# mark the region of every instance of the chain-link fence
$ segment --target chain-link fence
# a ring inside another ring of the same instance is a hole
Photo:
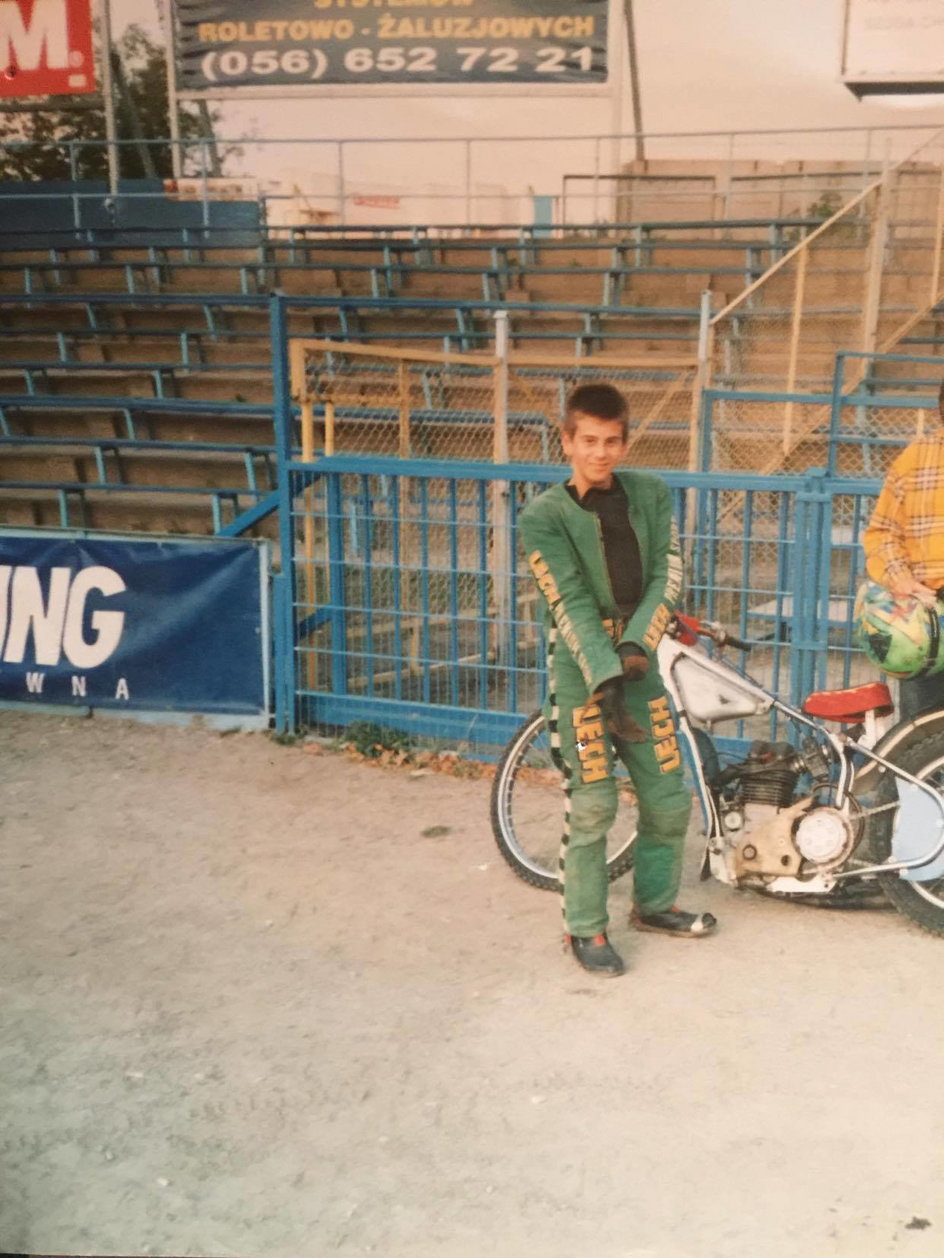
[[[778,460],[777,473],[798,474],[826,463],[830,439],[831,405],[828,397],[818,396],[756,393],[743,395],[733,391],[711,390],[705,392],[702,413],[700,466],[702,470],[753,473],[763,471],[776,452]]]
[[[944,358],[886,354],[882,355],[840,355],[837,360],[832,412],[829,468],[841,475],[885,477],[891,463],[904,445],[941,427],[939,393],[944,375]]]
[[[825,393],[830,389],[836,351],[855,350],[871,353],[888,349],[925,317],[940,297],[944,227],[944,132],[939,133],[903,162],[897,164],[808,237],[762,278],[716,315],[712,322],[711,383],[721,388],[801,394]],[[790,399],[780,402],[780,424],[770,410],[768,448],[761,452],[763,423],[756,424],[754,444],[745,443],[743,461],[729,464],[766,472],[786,469],[797,450],[820,425],[822,416],[813,408],[801,418]]]
[[[773,448],[779,450],[781,458],[778,474],[804,474],[811,468],[826,468],[831,474],[849,477],[884,478],[890,465],[905,444],[926,433],[941,429],[938,395],[944,371],[944,358],[909,358],[899,355],[839,355],[832,395],[741,393],[729,390],[706,390],[703,399],[699,467],[708,472],[762,472]],[[891,366],[900,374],[887,380],[880,373]],[[845,388],[851,376],[854,386]]]
[[[562,463],[559,432],[568,394],[580,383],[607,381],[622,390],[629,404],[631,420],[629,459],[636,465],[675,468],[693,467],[693,415],[696,364],[690,359],[636,360],[613,358],[584,363],[510,353],[507,358],[488,355],[373,348],[330,341],[297,338],[292,341],[292,393],[302,408],[303,448],[307,458],[321,452],[417,458]]]

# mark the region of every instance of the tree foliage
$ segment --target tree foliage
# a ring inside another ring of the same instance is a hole
[[[108,172],[105,115],[100,99],[52,97],[45,98],[35,112],[0,114],[0,178],[23,180],[104,179]],[[130,25],[113,47],[112,60],[114,83],[116,133],[119,140],[119,174],[122,178],[171,177],[172,171],[169,130],[166,52],[139,25]],[[218,115],[180,109],[180,132],[182,140],[210,139],[212,173],[216,173],[217,154],[212,143],[212,124]],[[199,171],[201,146],[189,146],[197,155],[186,164]]]

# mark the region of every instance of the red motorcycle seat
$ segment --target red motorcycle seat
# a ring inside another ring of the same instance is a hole
[[[895,708],[887,685],[881,682],[872,682],[845,689],[813,692],[803,702],[802,709],[806,714],[824,719],[849,723],[861,721],[868,712],[873,711],[882,716],[890,714]]]

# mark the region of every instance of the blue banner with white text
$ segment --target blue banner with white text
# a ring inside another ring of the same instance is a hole
[[[250,541],[201,541],[45,536],[0,532],[0,700],[157,711],[258,714],[267,709],[267,649],[264,549]]]

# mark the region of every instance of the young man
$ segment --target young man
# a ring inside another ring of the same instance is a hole
[[[628,409],[622,394],[608,383],[579,386],[567,400],[562,445],[573,472],[569,480],[544,492],[521,513],[520,530],[528,562],[546,604],[549,692],[545,707],[553,753],[564,775],[567,800],[561,859],[565,928],[573,954],[585,969],[606,976],[620,975],[625,967],[608,940],[606,838],[617,811],[617,789],[612,773],[615,752],[625,764],[638,794],[639,831],[636,843],[632,925],[685,938],[705,936],[717,925],[712,915],[687,913],[675,907],[691,799],[684,785],[680,749],[654,652],[680,595],[682,573],[678,537],[667,486],[652,474],[616,469],[627,451]]]
[[[911,442],[892,462],[863,539],[868,576],[897,596],[914,596],[931,608],[936,606],[938,593],[944,585],[944,381],[937,396],[942,425]],[[944,674],[927,678],[916,678],[900,682],[900,716],[908,720],[924,710],[944,707]]]

